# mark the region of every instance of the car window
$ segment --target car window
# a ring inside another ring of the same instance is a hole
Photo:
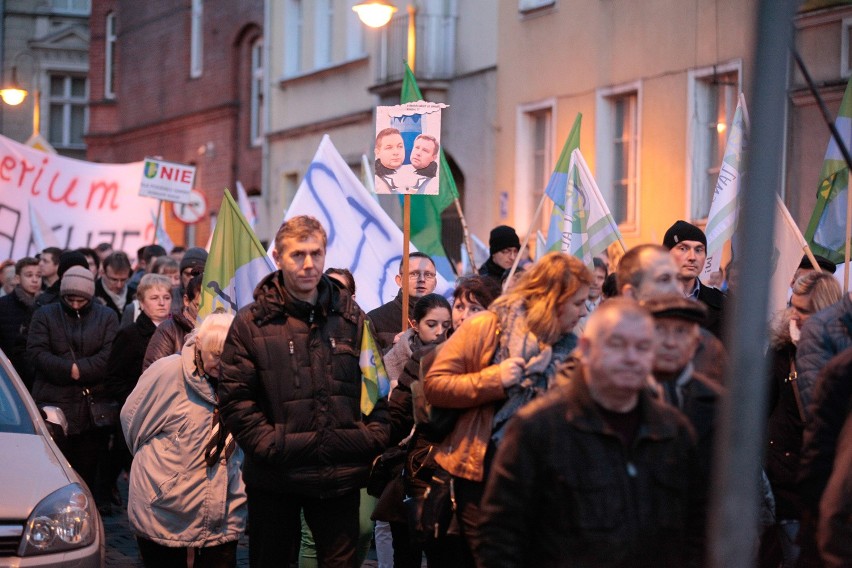
[[[0,433],[18,433],[35,434],[35,428],[18,391],[13,386],[12,381],[5,368],[0,365]]]

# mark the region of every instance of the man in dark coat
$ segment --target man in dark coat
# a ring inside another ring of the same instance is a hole
[[[580,366],[571,382],[522,408],[507,428],[506,435],[496,454],[482,504],[482,544],[476,552],[478,567],[555,566],[633,567],[688,566],[700,559],[701,528],[705,505],[693,431],[682,413],[648,395],[645,386],[654,358],[654,327],[650,314],[633,300],[615,297],[603,303],[591,316],[579,344]]]
[[[32,372],[26,357],[26,347],[28,331],[31,318],[35,308],[36,295],[41,291],[42,281],[39,270],[39,260],[31,257],[26,257],[15,263],[15,286],[10,294],[0,298],[0,347],[10,360],[28,389],[32,389]]]
[[[726,296],[719,290],[701,283],[699,277],[704,267],[707,253],[706,249],[707,245],[706,235],[701,229],[683,220],[679,220],[666,231],[662,245],[668,249],[678,268],[678,276],[684,296],[704,303],[708,309],[708,316],[704,326],[718,338],[722,340],[724,300]]]
[[[489,238],[489,247],[490,257],[479,269],[479,274],[495,280],[498,284],[502,284],[503,277],[511,268],[520,250],[520,240],[514,228],[504,225],[500,225],[491,230]]]
[[[280,269],[264,278],[256,288],[253,303],[240,309],[228,334],[222,355],[219,388],[221,412],[225,424],[245,453],[243,476],[247,490],[251,530],[250,561],[253,566],[287,566],[297,545],[302,510],[315,540],[319,565],[331,567],[354,567],[359,528],[359,489],[366,484],[371,461],[384,450],[389,438],[386,402],[380,399],[366,419],[361,413],[361,374],[359,360],[366,317],[346,290],[333,284],[323,273],[327,240],[325,230],[314,217],[296,216],[283,224],[276,235],[273,258]]]
[[[103,262],[103,276],[96,281],[95,296],[116,313],[117,317],[121,318],[125,306],[133,300],[134,292],[128,284],[130,278],[131,268],[129,259],[124,252],[118,251],[109,255]]]
[[[93,426],[85,394],[87,390],[96,392],[101,389],[106,375],[106,367],[119,319],[109,309],[94,301],[94,278],[88,268],[74,266],[67,270],[61,280],[61,301],[40,308],[34,313],[31,321],[26,351],[34,370],[33,399],[40,404],[56,406],[63,411],[68,421],[68,435],[61,449],[70,463],[91,488],[95,488],[96,473],[99,454],[105,449],[108,433]]]
[[[434,291],[437,285],[437,274],[434,262],[426,253],[414,252],[409,255],[409,273],[408,278],[403,278],[402,271],[402,261],[399,267],[399,274],[395,276],[395,280],[400,290],[394,299],[369,312],[368,316],[376,333],[376,341],[383,354],[390,350],[394,346],[396,336],[402,332],[402,287],[404,283],[408,286],[409,315],[413,313],[414,306],[419,298]]]

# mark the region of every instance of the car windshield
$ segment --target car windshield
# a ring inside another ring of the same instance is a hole
[[[12,380],[4,366],[0,365],[0,433],[14,433],[35,434],[35,428],[17,389],[13,385]]]

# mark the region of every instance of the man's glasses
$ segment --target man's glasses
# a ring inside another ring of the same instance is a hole
[[[432,272],[423,272],[413,271],[408,273],[409,280],[421,280],[430,281],[436,279],[436,273]]]

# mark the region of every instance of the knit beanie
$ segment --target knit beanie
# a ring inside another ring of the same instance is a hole
[[[60,294],[63,296],[70,295],[82,297],[90,300],[94,297],[95,286],[94,277],[89,269],[78,266],[73,266],[66,271],[61,280],[60,289]]]
[[[185,252],[180,263],[180,270],[181,274],[186,268],[203,271],[208,255],[207,251],[199,247],[192,247]]]
[[[505,225],[500,225],[491,230],[489,240],[490,254],[492,255],[505,249],[514,247],[520,249],[520,241],[518,236],[513,228]]]
[[[87,270],[89,266],[87,258],[80,251],[67,251],[62,253],[59,258],[57,275],[61,279],[68,269],[74,266],[85,267]]]
[[[696,241],[701,243],[706,247],[707,242],[705,233],[699,228],[683,220],[679,220],[666,231],[663,242],[663,246],[669,249],[673,248],[679,243],[683,241]]]

